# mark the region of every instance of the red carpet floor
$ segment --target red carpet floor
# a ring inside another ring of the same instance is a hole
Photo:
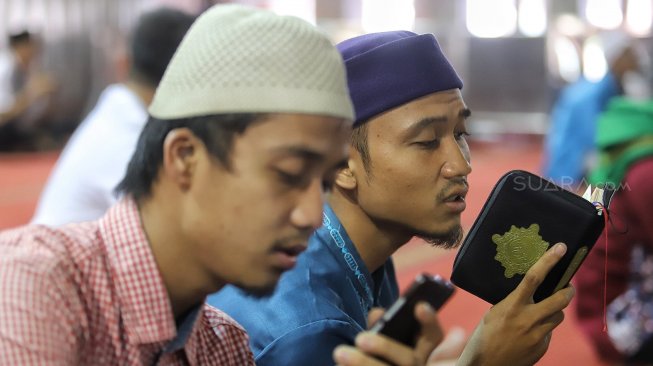
[[[41,190],[58,155],[58,152],[49,152],[45,153],[17,154],[0,155],[0,229],[7,228],[28,223],[32,216]]]
[[[521,169],[538,172],[541,145],[539,141],[516,137],[496,143],[476,143],[472,145],[472,158],[473,172],[470,177],[470,192],[467,199],[468,207],[462,217],[465,228],[469,227],[480,210],[492,187],[501,175],[510,169]],[[37,153],[39,154],[0,155],[0,230],[27,223],[31,217],[39,194],[52,166],[56,159],[58,153]],[[563,365],[606,366],[596,359],[584,338],[577,329],[572,311],[566,311],[566,320],[555,331],[549,351],[538,364],[544,366]],[[401,249],[395,256],[400,283],[403,289],[420,272],[438,273],[449,278],[455,253],[432,248],[415,240]],[[489,305],[463,291],[459,290],[441,312],[440,319],[445,327],[457,325],[471,331],[489,308]]]

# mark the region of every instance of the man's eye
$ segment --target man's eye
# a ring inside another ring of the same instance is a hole
[[[459,140],[464,139],[471,135],[468,132],[464,131],[460,132],[456,132],[455,135],[456,140]]]
[[[302,184],[303,179],[302,175],[288,173],[284,171],[280,170],[276,170],[276,171],[280,178],[283,183],[288,185],[291,186],[298,186]]]
[[[416,145],[420,147],[420,148],[429,149],[437,148],[439,146],[440,140],[438,139],[433,139],[435,140],[422,141],[418,141],[414,143]]]

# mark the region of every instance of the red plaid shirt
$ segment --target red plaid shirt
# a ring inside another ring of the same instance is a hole
[[[143,230],[136,205],[132,200],[126,199],[117,204],[101,220],[54,229],[41,226],[28,226],[0,233],[0,365],[11,365],[254,365],[245,330],[224,313],[205,304],[194,321],[191,314],[186,335],[182,330],[178,333],[169,298]]]

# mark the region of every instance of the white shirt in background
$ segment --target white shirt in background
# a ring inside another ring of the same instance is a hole
[[[10,109],[14,103],[15,99],[12,83],[12,77],[16,63],[14,55],[9,50],[2,50],[0,53],[0,112],[4,112]]]
[[[95,107],[78,127],[66,145],[52,171],[40,198],[32,223],[60,226],[67,223],[94,220],[102,216],[108,208],[116,202],[118,198],[114,193],[114,189],[124,176],[130,159],[135,149],[139,135],[148,118],[146,107],[138,97],[123,84],[114,84],[107,87],[101,94]]]

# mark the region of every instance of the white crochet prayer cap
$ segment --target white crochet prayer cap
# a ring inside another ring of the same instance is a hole
[[[324,34],[312,25],[296,17],[280,16],[268,11],[241,5],[214,5],[198,18],[185,36],[172,59],[157,89],[149,110],[151,116],[161,119],[173,119],[207,115],[231,113],[300,113],[338,117],[353,121],[354,113],[347,87],[344,64],[338,51]]]

